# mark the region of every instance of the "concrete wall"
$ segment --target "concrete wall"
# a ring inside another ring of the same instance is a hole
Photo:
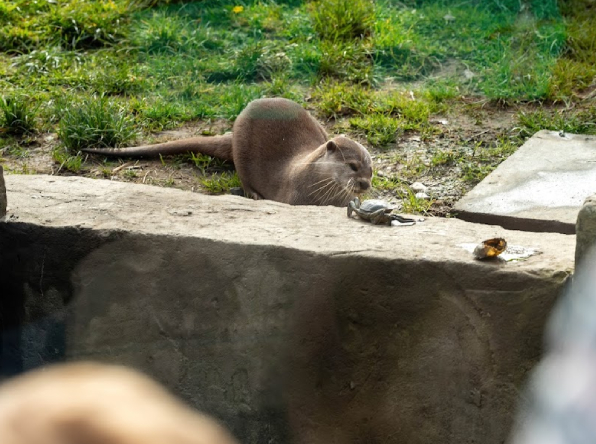
[[[99,233],[53,230],[31,237],[32,227],[11,224],[2,230],[17,246],[15,254],[3,255],[2,270],[13,268],[10,277],[3,273],[3,289],[13,288],[13,312],[21,315],[20,325],[13,325],[12,349],[2,350],[3,364],[16,365],[15,371],[62,359],[91,359],[128,364],[150,373],[196,406],[223,419],[245,443],[289,442],[290,434],[298,442],[379,442],[412,443],[451,442],[501,442],[508,429],[523,379],[539,355],[544,320],[559,289],[560,281],[479,270],[463,280],[457,264],[419,263],[324,256],[289,250],[215,243],[206,240],[121,234],[104,237]]]
[[[59,360],[88,359],[127,364],[147,372],[197,407],[223,420],[243,443],[502,443],[509,433],[521,387],[541,352],[543,324],[570,271],[551,267],[554,254],[547,245],[561,239],[559,251],[573,259],[573,245],[562,235],[548,235],[541,261],[550,267],[528,264],[487,264],[462,256],[461,260],[435,256],[433,252],[444,248],[428,233],[429,256],[413,256],[391,247],[380,253],[365,249],[332,253],[280,243],[238,242],[203,236],[82,228],[78,226],[47,226],[23,221],[0,224],[1,364],[5,375]],[[384,230],[382,236],[405,236],[408,232],[354,223],[355,230]],[[453,233],[472,232],[460,222],[452,221]],[[433,222],[417,229],[422,236],[433,229]]]

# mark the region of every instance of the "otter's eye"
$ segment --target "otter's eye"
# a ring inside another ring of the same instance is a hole
[[[354,172],[358,171],[358,166],[356,164],[352,163],[350,163],[349,166]]]

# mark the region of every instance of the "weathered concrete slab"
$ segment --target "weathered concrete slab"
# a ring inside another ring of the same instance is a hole
[[[7,204],[6,191],[3,173],[3,168],[1,164],[0,166],[0,221],[5,216]]]
[[[576,249],[576,264],[580,263],[591,249],[596,246],[596,194],[586,199],[578,215],[576,227],[577,236]]]
[[[322,253],[362,253],[393,259],[397,257],[404,259],[420,258],[441,261],[451,261],[478,264],[463,248],[447,248],[446,241],[451,247],[460,243],[475,242],[507,232],[509,244],[534,244],[553,253],[535,258],[527,263],[548,269],[561,269],[569,265],[569,251],[561,251],[558,247],[573,246],[576,237],[564,236],[541,236],[507,231],[498,226],[484,226],[451,219],[431,218],[413,227],[380,227],[347,218],[345,209],[333,207],[291,206],[271,201],[255,201],[235,196],[208,196],[172,189],[74,177],[32,176],[9,175],[6,180],[11,199],[9,211],[17,216],[19,221],[34,223],[46,226],[88,228],[99,230],[129,230],[141,233],[163,235],[199,236],[221,241],[245,244],[272,245]],[[551,245],[554,238],[559,245]],[[524,267],[523,263],[513,267]]]
[[[6,179],[9,196],[9,222],[0,224],[1,370],[15,372],[55,360],[90,359],[127,364],[150,373],[200,409],[222,419],[244,443],[459,443],[464,442],[501,443],[507,437],[517,403],[518,391],[541,352],[543,325],[573,266],[575,237],[553,233],[529,233],[447,219],[431,219],[412,227],[379,227],[346,218],[345,209],[328,207],[298,207],[231,196],[211,197],[176,190],[88,179],[8,175]],[[543,253],[515,263],[476,261],[461,245],[496,236],[506,237],[510,244],[539,249]]]
[[[507,159],[454,206],[461,219],[482,223],[497,224],[510,229],[548,232],[574,233],[578,213],[585,199],[596,192],[596,136],[565,134],[549,131],[539,131],[511,156]]]

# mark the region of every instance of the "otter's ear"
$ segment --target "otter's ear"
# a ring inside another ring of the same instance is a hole
[[[327,151],[328,152],[335,152],[338,148],[337,144],[332,140],[329,140],[326,145]]]

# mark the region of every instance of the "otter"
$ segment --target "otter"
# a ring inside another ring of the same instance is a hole
[[[88,362],[57,364],[33,371],[9,380],[0,385],[0,435],[2,444],[165,444],[238,444],[235,438],[222,426],[214,420],[195,411],[185,405],[150,378],[126,367]]]
[[[324,205],[345,206],[355,197],[371,187],[372,159],[366,148],[359,143],[344,136],[338,136],[330,139],[321,124],[296,102],[282,98],[255,99],[239,114],[234,123],[231,134],[207,137],[202,136],[162,143],[128,148],[87,148],[82,151],[104,155],[142,157],[197,152],[233,162],[246,195],[255,199],[267,199],[294,205]]]

